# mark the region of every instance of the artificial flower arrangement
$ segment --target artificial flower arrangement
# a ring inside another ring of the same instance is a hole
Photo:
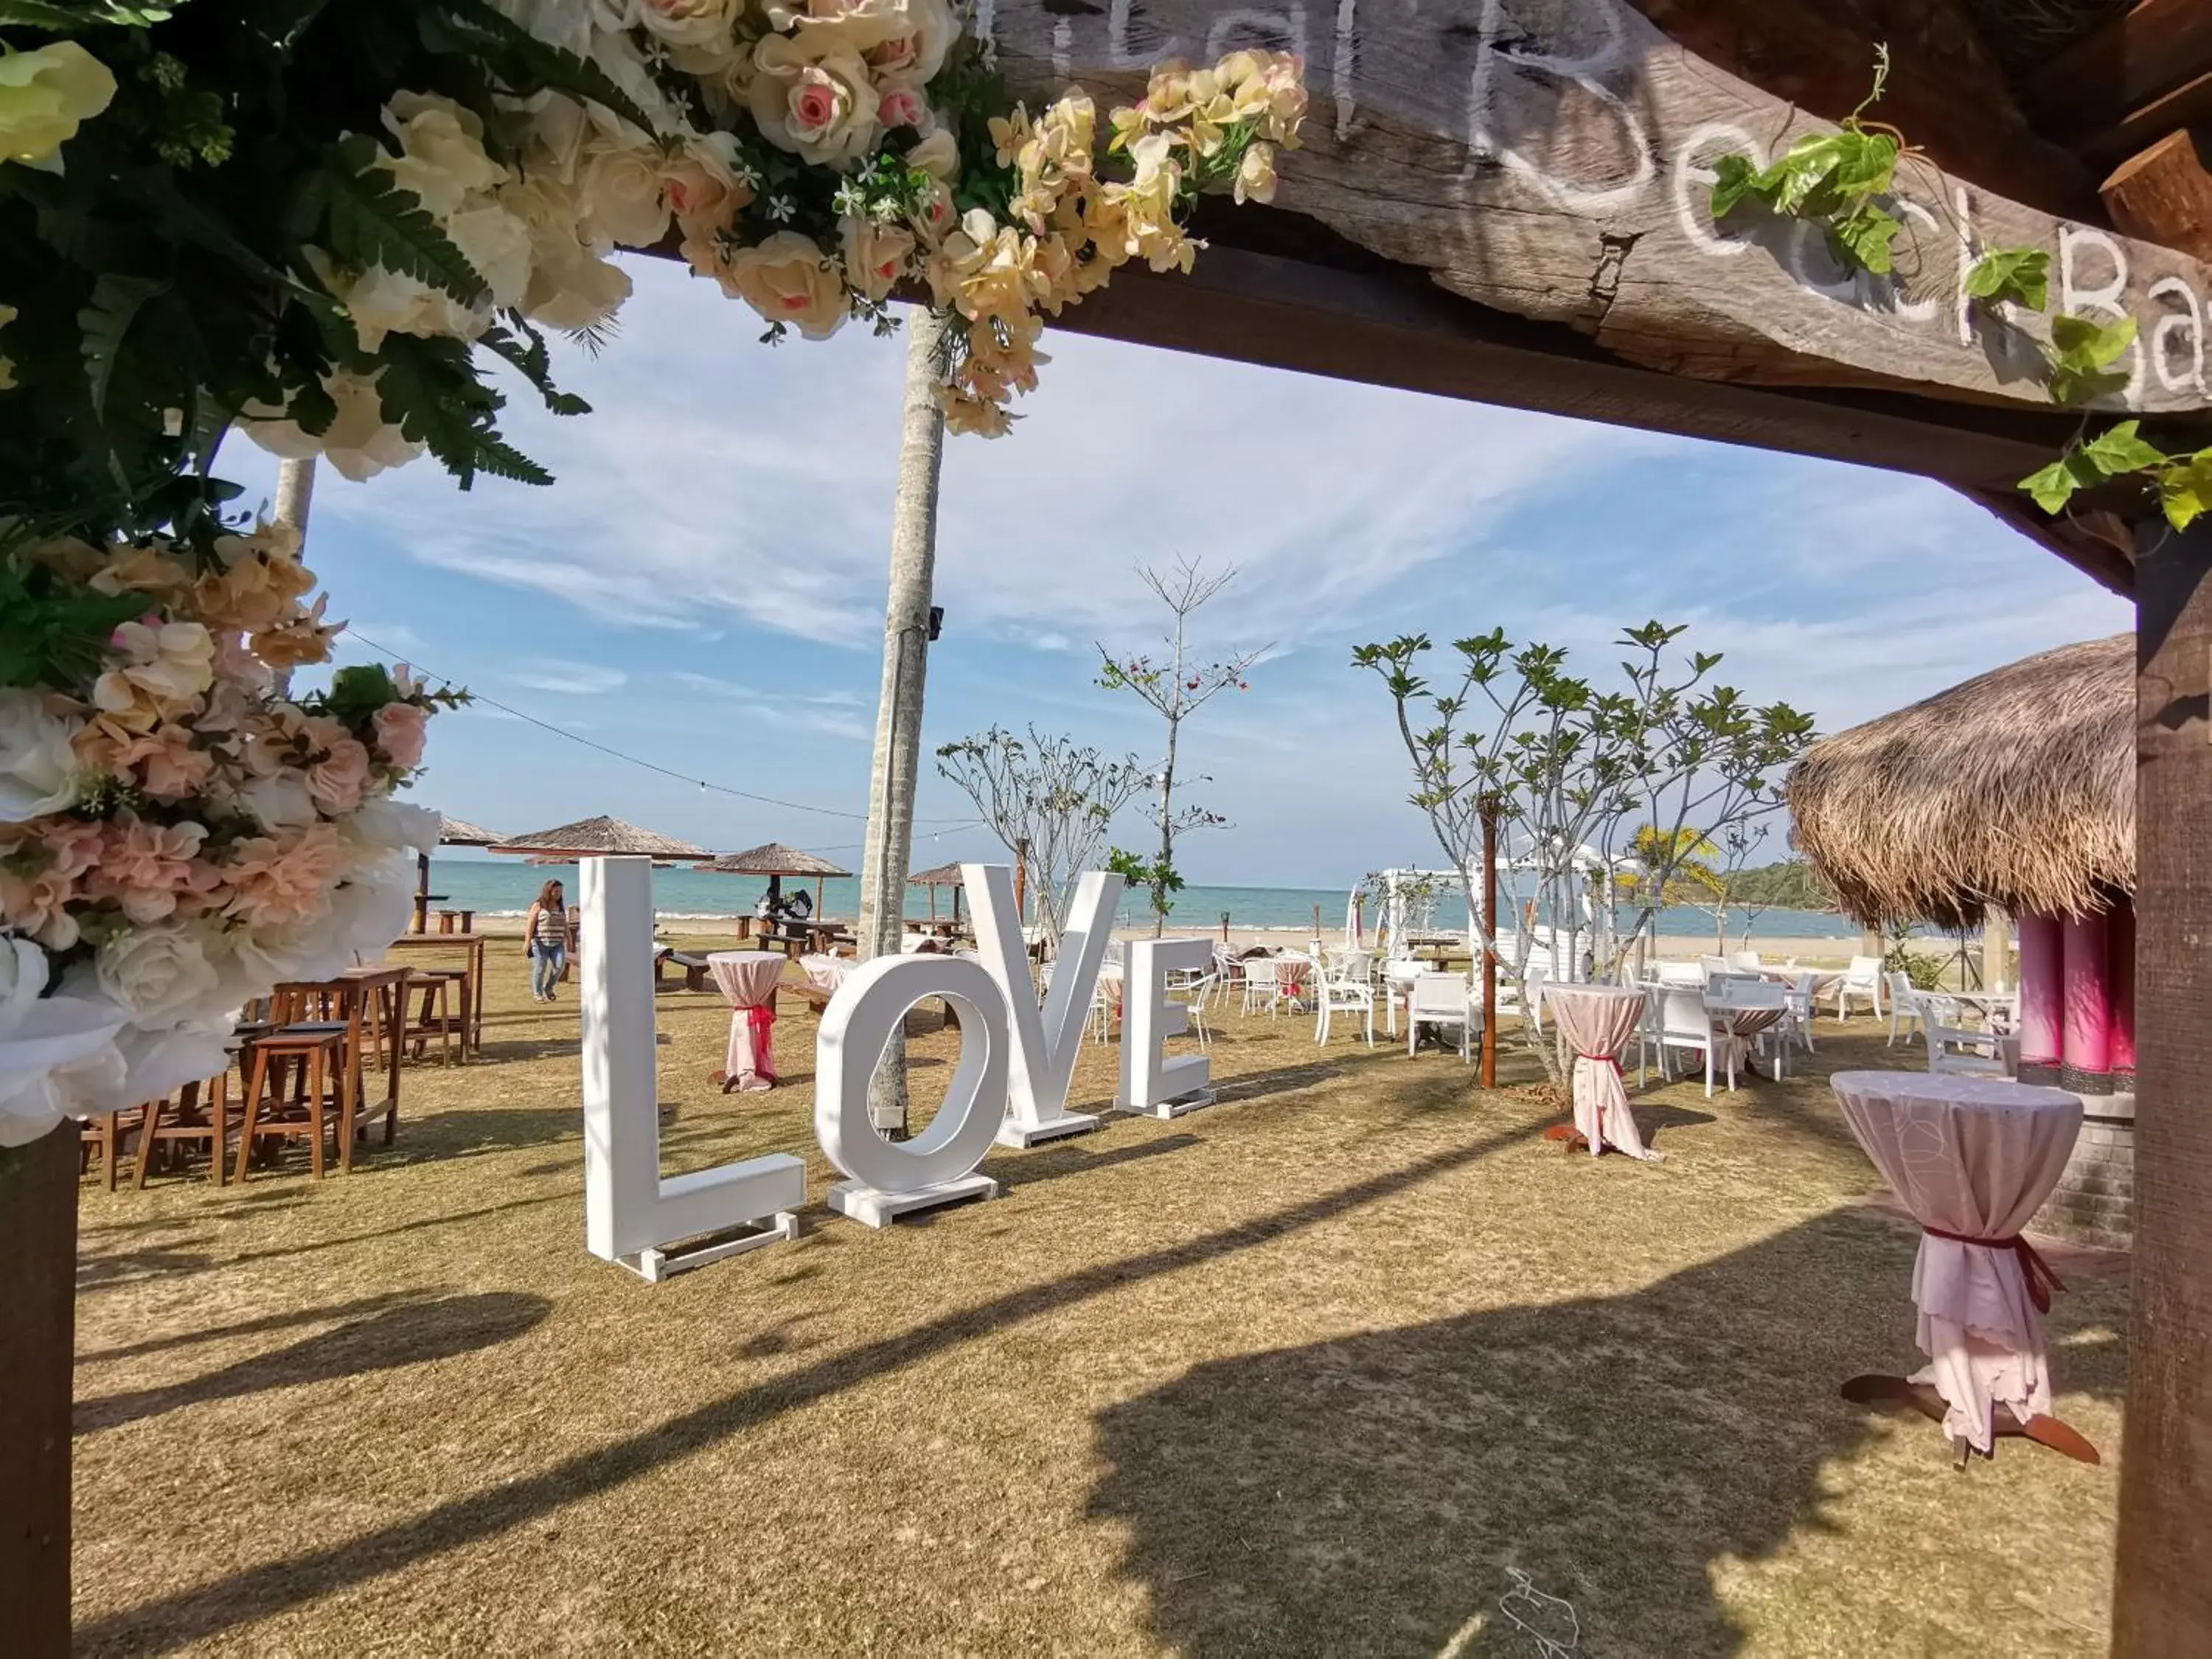
[[[1131,262],[1187,271],[1197,248],[1187,229],[1202,190],[1269,200],[1278,151],[1296,146],[1307,100],[1297,59],[1237,52],[1208,70],[1162,65],[1140,103],[1107,114],[1072,88],[1037,115],[1011,104],[948,0],[25,0],[0,9],[0,1146],[27,1139],[64,1111],[115,1110],[216,1070],[231,1012],[282,979],[320,977],[385,947],[405,921],[406,859],[436,821],[391,799],[419,764],[422,719],[441,699],[380,669],[343,669],[323,694],[289,696],[283,672],[325,659],[330,637],[295,545],[243,518],[216,463],[230,431],[360,479],[428,450],[458,478],[551,479],[501,436],[497,361],[563,415],[586,409],[551,380],[548,329],[603,342],[631,287],[617,248],[676,256],[761,313],[769,338],[825,337],[856,316],[889,332],[890,298],[924,295],[951,320],[942,392],[949,425],[996,435],[1035,380],[1042,323]]]
[[[283,689],[288,671],[325,661],[333,634],[290,531],[266,526],[217,539],[210,560],[196,569],[159,542],[100,547],[66,539],[20,550],[0,573],[0,1148],[36,1139],[65,1115],[112,1111],[225,1069],[224,1042],[242,1005],[281,981],[322,979],[382,952],[406,923],[415,853],[435,843],[437,815],[392,799],[421,765],[428,714],[456,698],[377,666],[339,669],[326,691],[292,697]]]

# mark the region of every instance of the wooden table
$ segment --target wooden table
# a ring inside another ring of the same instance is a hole
[[[273,997],[279,1000],[295,996],[328,1004],[331,1018],[343,1021],[347,1028],[345,1060],[356,1108],[356,1121],[363,1121],[380,1113],[386,1115],[387,1145],[392,1139],[400,1097],[400,1053],[405,1024],[407,982],[412,970],[407,964],[386,965],[354,969],[325,981],[283,982],[274,988]],[[366,1098],[363,1018],[373,999],[378,1004],[380,1021],[389,1045],[385,1059],[385,1094],[373,1103]]]
[[[487,934],[409,935],[393,940],[391,950],[407,954],[441,951],[459,953],[465,958],[460,984],[461,1054],[465,1062],[481,1049],[485,977]]]

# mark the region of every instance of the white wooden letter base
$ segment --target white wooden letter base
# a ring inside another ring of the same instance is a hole
[[[1136,940],[1128,946],[1123,997],[1123,1031],[1119,1109],[1169,1119],[1213,1103],[1208,1060],[1202,1055],[1164,1056],[1165,1040],[1189,1030],[1186,1007],[1165,1000],[1169,971],[1203,972],[1212,960],[1212,945],[1206,939]]]
[[[1007,1005],[995,981],[979,963],[968,958],[920,955],[877,957],[849,974],[823,1012],[817,1037],[815,1122],[825,1155],[850,1179],[831,1186],[826,1199],[830,1208],[872,1227],[885,1227],[897,1215],[971,1198],[996,1196],[998,1183],[975,1171],[993,1143],[1006,1109],[1009,1050]],[[944,1103],[926,1132],[903,1144],[887,1141],[870,1123],[867,1100],[869,1080],[908,1008],[933,995],[954,1005],[959,1016],[961,1050]]]
[[[586,858],[580,864],[582,1073],[587,1247],[594,1255],[629,1267],[648,1280],[798,1236],[795,1211],[805,1202],[805,1164],[799,1158],[778,1153],[665,1180],[659,1176],[655,1012],[653,974],[651,862],[641,857]],[[681,1249],[671,1247],[688,1239],[700,1242]]]

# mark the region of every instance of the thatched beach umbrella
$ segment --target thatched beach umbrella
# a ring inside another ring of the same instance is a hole
[[[497,834],[470,823],[441,814],[439,845],[490,847],[501,839]],[[418,854],[418,889],[415,904],[413,931],[418,934],[427,932],[428,907],[434,896],[429,891],[431,861],[428,854]]]
[[[772,905],[781,902],[782,878],[812,878],[816,880],[815,914],[817,921],[822,918],[823,883],[830,878],[848,878],[851,872],[817,855],[780,843],[772,842],[739,852],[721,855],[696,867],[703,872],[763,877],[769,880],[769,896]]]
[[[538,832],[501,840],[490,849],[496,854],[531,855],[544,862],[577,858],[621,855],[647,856],[657,860],[691,860],[712,856],[699,846],[641,829],[611,817],[599,816]]]
[[[2135,884],[2135,636],[2122,635],[2045,652],[1983,675],[1917,704],[1814,744],[1791,773],[1787,787],[1797,845],[1852,916],[1870,928],[1891,919],[1924,918],[1947,929],[1974,926],[1991,902],[2014,915],[2072,915],[2101,910]]]
[[[908,885],[925,887],[928,891],[931,922],[937,920],[937,889],[941,886],[951,887],[952,893],[952,921],[957,929],[961,921],[961,903],[964,884],[961,866],[956,861],[910,875]]]

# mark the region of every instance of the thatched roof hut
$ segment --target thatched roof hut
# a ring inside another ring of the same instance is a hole
[[[497,834],[465,821],[441,814],[440,843],[445,845],[491,847],[501,843],[505,838]]]
[[[610,817],[599,816],[539,832],[501,840],[492,848],[495,852],[574,857],[635,855],[668,860],[693,860],[711,857],[708,850],[691,843],[661,836]]]
[[[698,867],[717,873],[740,874],[769,877],[845,878],[852,873],[817,855],[773,842],[745,851],[720,855]]]
[[[961,865],[956,861],[912,874],[908,878],[908,885],[934,888],[943,886],[959,888],[965,887]]]
[[[2097,911],[2135,884],[2135,636],[2126,634],[2051,650],[1984,674],[1925,701],[1814,744],[1791,773],[1787,787],[1797,845],[1852,916],[1870,927],[1889,919],[1924,918],[1947,927],[1974,926],[1991,902],[2014,914],[2065,915]]]

